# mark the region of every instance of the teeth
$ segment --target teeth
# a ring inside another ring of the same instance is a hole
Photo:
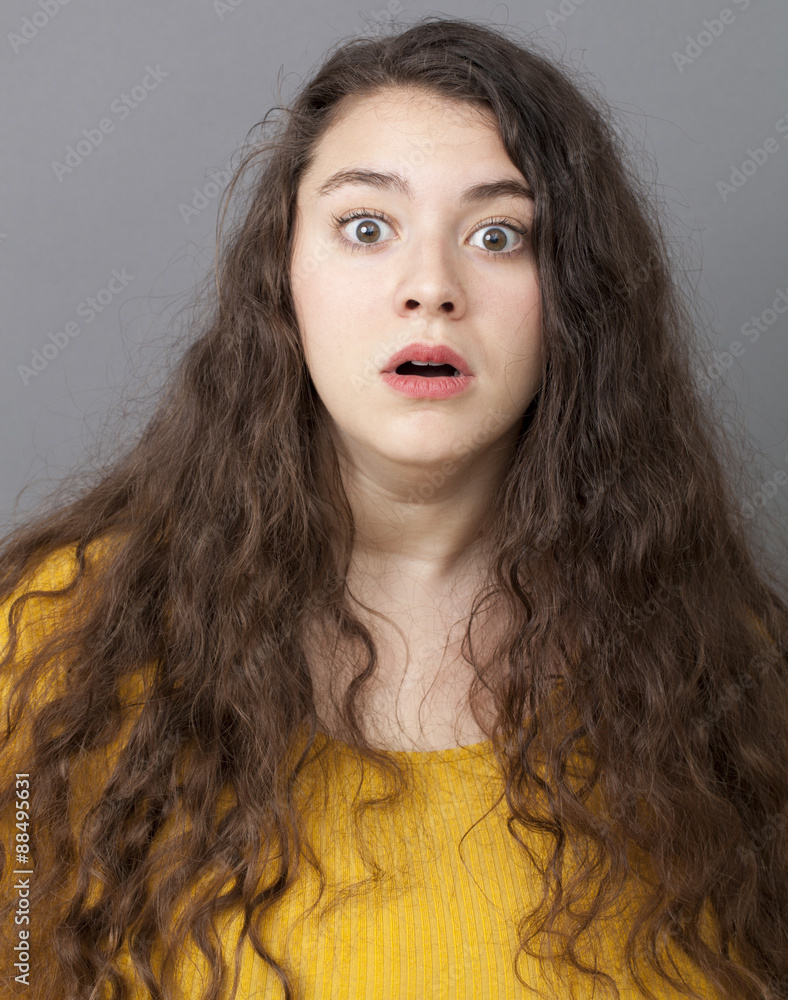
[[[425,366],[429,365],[434,366],[440,366],[445,363],[428,362],[412,360],[411,359],[410,363],[417,366]],[[453,372],[453,376],[461,377],[461,372],[455,368]]]

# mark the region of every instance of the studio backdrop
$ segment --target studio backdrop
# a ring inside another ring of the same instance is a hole
[[[250,128],[293,93],[330,46],[355,35],[379,33],[428,15],[463,17],[514,30],[518,39],[529,38],[583,77],[611,104],[641,172],[652,181],[686,282],[695,289],[704,355],[697,376],[705,392],[722,403],[732,430],[750,440],[759,488],[742,498],[745,511],[782,545],[788,535],[788,275],[787,258],[788,94],[784,57],[788,3],[776,0],[564,0],[483,4],[452,0],[437,9],[391,0],[364,9],[349,0],[293,0],[285,5],[264,0],[136,0],[4,0],[0,14],[3,184],[0,229],[2,296],[0,391],[0,517],[7,531],[67,473],[101,459],[121,420],[131,440],[145,404],[163,378],[167,344],[188,323],[190,296],[197,281],[211,268],[221,197]]]

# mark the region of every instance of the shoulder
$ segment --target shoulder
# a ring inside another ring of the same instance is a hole
[[[20,580],[9,589],[4,585],[0,591],[0,650],[4,656],[6,642],[9,637],[12,624],[23,625],[33,630],[32,639],[40,638],[52,613],[74,603],[74,593],[71,587],[79,580],[83,562],[86,573],[95,568],[110,551],[115,542],[112,538],[107,537],[91,541],[84,549],[84,553],[81,557],[79,544],[75,542],[52,549],[31,559]]]
[[[64,726],[82,726],[87,718],[98,675],[82,669],[85,658],[79,627],[89,608],[94,585],[101,589],[101,572],[93,573],[108,552],[107,540],[86,546],[83,556],[75,543],[52,550],[37,562],[0,601],[0,774],[31,769],[22,763],[33,761],[44,732],[62,734]],[[79,765],[88,775],[83,782],[86,802],[103,783],[98,777],[106,772],[122,748],[146,696],[146,671],[141,669],[119,680],[117,690],[123,709],[123,729],[112,743],[79,755]],[[72,700],[62,708],[66,697]]]
[[[8,724],[8,712],[12,702],[27,714],[57,696],[64,680],[70,629],[66,627],[80,617],[84,594],[80,582],[93,575],[89,570],[101,560],[110,543],[106,540],[87,545],[81,557],[77,542],[55,548],[31,560],[18,582],[5,586],[0,592],[0,736]],[[46,646],[48,651],[44,662],[35,664],[33,671],[28,671],[36,659],[36,654]]]

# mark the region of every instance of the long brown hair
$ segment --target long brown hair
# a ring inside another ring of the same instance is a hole
[[[288,267],[297,187],[320,138],[342,114],[343,98],[413,86],[494,114],[507,153],[535,191],[532,244],[542,296],[543,375],[493,511],[491,579],[511,619],[495,648],[495,673],[475,666],[472,703],[483,686],[493,695],[497,718],[485,728],[501,767],[511,836],[524,847],[528,831],[546,831],[556,841],[538,909],[522,915],[516,959],[550,936],[569,965],[578,936],[619,898],[632,847],[648,858],[654,874],[650,895],[628,928],[627,961],[642,937],[649,963],[666,935],[696,963],[725,1000],[778,1000],[788,988],[788,832],[788,692],[786,665],[788,606],[755,522],[741,508],[745,470],[712,402],[694,383],[698,327],[648,188],[637,176],[606,105],[566,69],[502,31],[465,20],[426,18],[403,30],[345,42],[333,50],[273,124],[274,134],[247,151],[227,193],[228,206],[243,177],[254,175],[241,213],[198,300],[207,304],[141,435],[69,496],[63,491],[2,539],[0,589],[10,640],[1,668],[9,709],[2,726],[2,815],[13,823],[16,771],[30,774],[32,952],[39,957],[40,998],[95,998],[104,984],[119,998],[123,978],[112,962],[125,944],[140,975],[173,996],[173,960],[190,934],[209,960],[216,990],[231,976],[211,935],[212,920],[242,909],[245,938],[282,979],[287,999],[300,996],[287,970],[268,953],[259,931],[261,916],[293,886],[306,854],[294,783],[319,730],[300,626],[320,614],[363,651],[341,709],[349,741],[402,790],[406,775],[366,740],[356,704],[377,664],[376,645],[345,591],[354,527],[321,405],[309,378],[291,298]],[[4,968],[12,969],[13,898],[7,897],[0,914]],[[594,862],[565,870],[567,846],[584,838],[595,847]],[[79,774],[91,784],[92,799],[75,818],[74,790]],[[22,640],[20,623],[36,606],[48,626]],[[40,572],[53,553],[63,555],[63,573],[46,588]],[[569,759],[587,760],[584,784],[567,780]],[[705,941],[700,930],[704,905],[714,911],[714,939]],[[157,941],[168,957],[157,972],[150,956]],[[4,878],[16,862],[4,849]],[[592,789],[605,808],[591,809]],[[32,697],[46,679],[45,700]]]

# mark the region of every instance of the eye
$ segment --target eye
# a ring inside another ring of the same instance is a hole
[[[339,241],[352,250],[362,250],[369,246],[373,246],[380,242],[379,237],[381,233],[381,221],[385,225],[389,225],[382,213],[362,209],[341,217],[332,216],[337,228],[336,236]],[[350,239],[346,237],[351,234],[356,239]],[[349,222],[355,222],[354,226],[349,226]]]
[[[486,221],[474,232],[473,237],[483,233],[481,244],[477,243],[471,245],[478,246],[491,256],[496,257],[508,258],[522,254],[526,248],[527,240],[527,231],[520,226],[504,219],[491,219]],[[511,233],[517,234],[520,238],[518,242],[512,240]]]
[[[340,217],[331,215],[336,228],[335,239],[353,251],[363,250],[381,244],[381,224],[391,227],[385,216],[377,211],[361,209]],[[507,259],[523,254],[527,247],[527,230],[517,224],[502,218],[491,218],[483,222],[473,233],[474,238],[478,233],[486,233],[482,237],[482,244],[471,243],[491,257]],[[520,237],[519,243],[512,246],[514,240],[511,234],[515,234]],[[355,222],[354,226],[350,228],[350,222]],[[352,234],[353,238],[348,238]]]

